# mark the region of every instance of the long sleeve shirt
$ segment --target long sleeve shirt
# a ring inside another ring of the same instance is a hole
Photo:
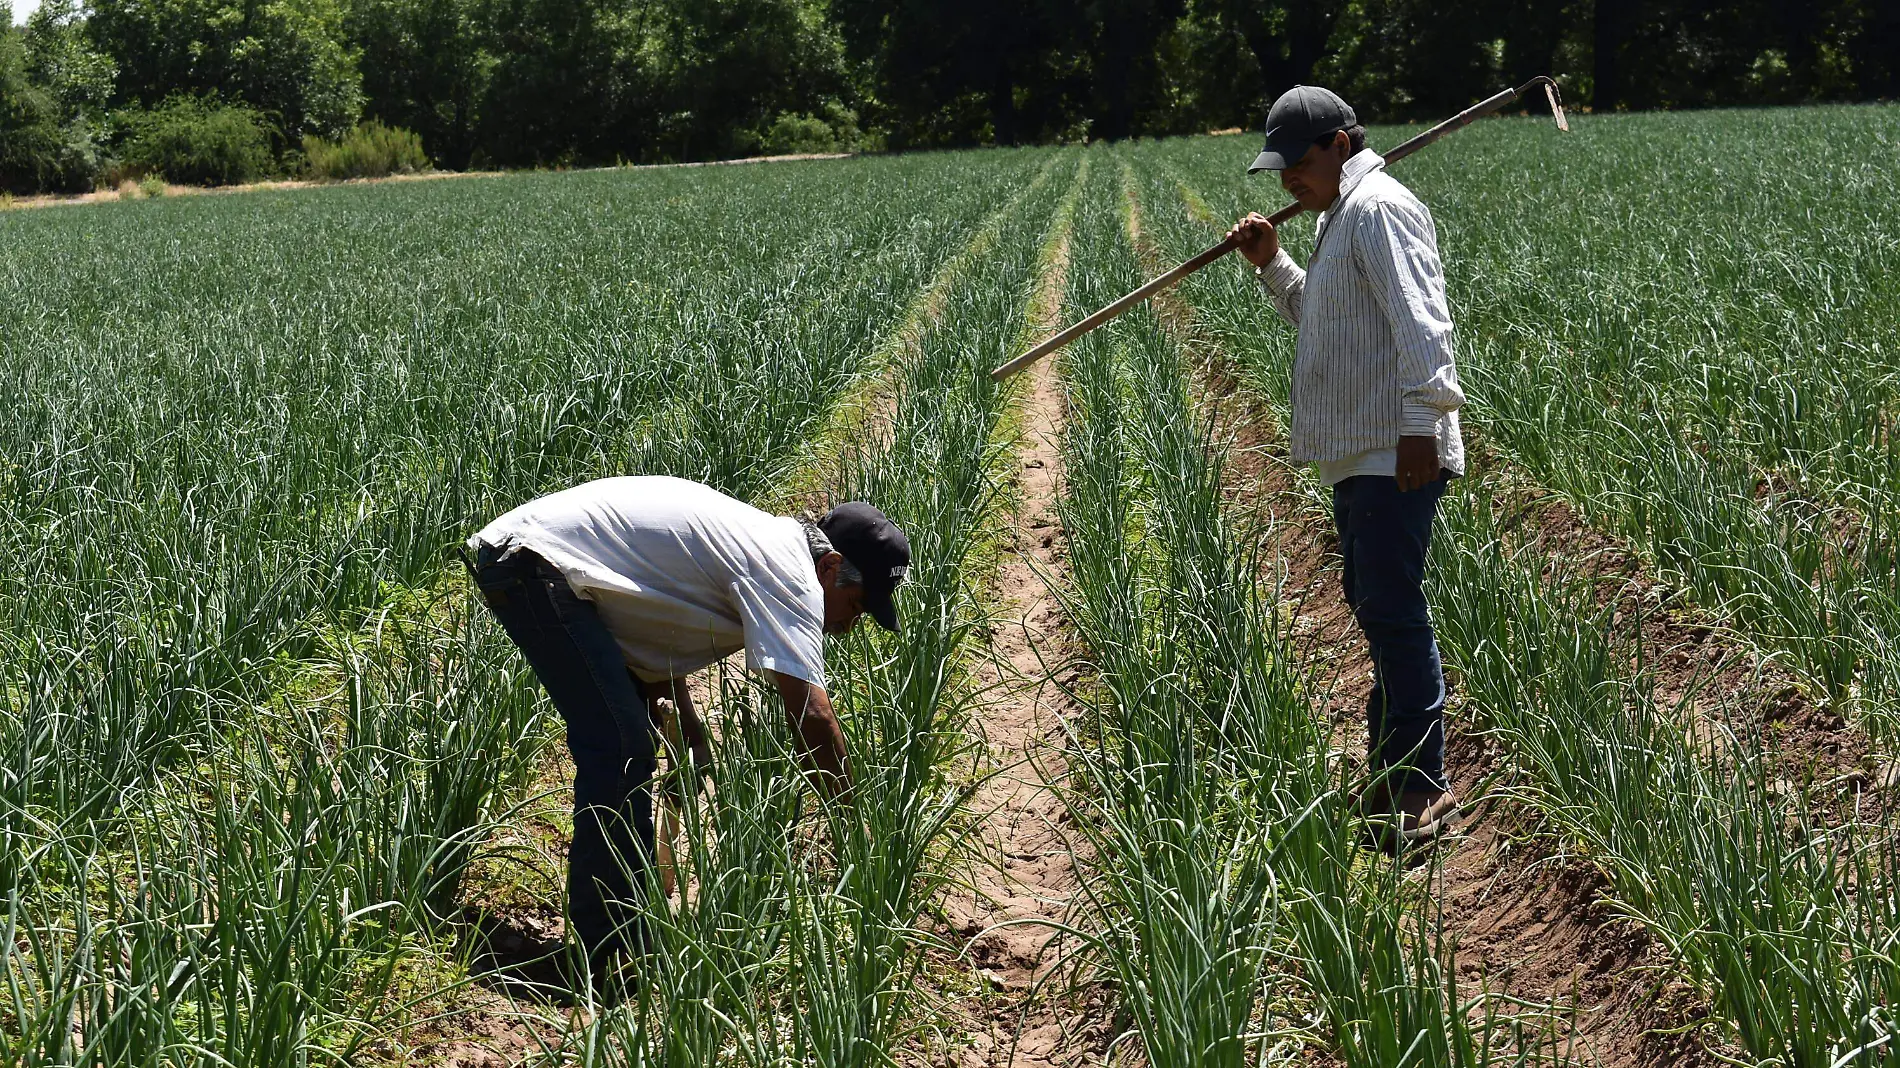
[[[1384,159],[1364,149],[1345,162],[1338,200],[1319,218],[1313,258],[1304,270],[1282,249],[1272,262],[1256,272],[1277,311],[1299,329],[1291,382],[1291,454],[1294,461],[1315,463],[1325,485],[1360,474],[1394,475],[1400,436],[1435,436],[1441,466],[1459,475],[1464,472],[1464,452],[1457,411],[1465,399],[1457,379],[1443,272],[1430,213],[1416,196],[1384,172]]]

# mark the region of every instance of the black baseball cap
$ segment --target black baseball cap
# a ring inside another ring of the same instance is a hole
[[[1333,92],[1322,87],[1298,85],[1280,96],[1271,107],[1266,122],[1264,148],[1249,168],[1250,174],[1265,170],[1283,170],[1292,166],[1320,139],[1358,124],[1358,120],[1352,108]]]
[[[863,501],[839,505],[818,521],[818,525],[832,545],[863,577],[865,608],[884,629],[897,633],[899,626],[892,597],[895,588],[907,578],[911,557],[907,536],[879,509]]]

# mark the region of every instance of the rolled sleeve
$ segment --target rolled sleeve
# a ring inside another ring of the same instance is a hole
[[[1397,371],[1401,392],[1401,433],[1408,436],[1434,436],[1446,413],[1457,410],[1465,401],[1454,366],[1453,330],[1432,220],[1422,205],[1393,199],[1383,199],[1367,205],[1356,229],[1355,253],[1374,297],[1387,319],[1397,352]]]
[[[1269,264],[1255,269],[1256,277],[1277,310],[1286,320],[1296,326],[1300,323],[1306,273],[1282,247]]]
[[[1401,435],[1409,437],[1436,437],[1445,416],[1445,411],[1409,396],[1401,400]]]

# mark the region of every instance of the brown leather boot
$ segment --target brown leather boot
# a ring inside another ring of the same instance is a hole
[[[1456,797],[1449,790],[1422,789],[1401,791],[1395,804],[1390,802],[1375,812],[1368,803],[1366,812],[1368,836],[1374,845],[1386,852],[1395,854],[1403,848],[1428,844],[1456,826],[1462,816]],[[1386,801],[1388,796],[1368,797],[1367,801]]]

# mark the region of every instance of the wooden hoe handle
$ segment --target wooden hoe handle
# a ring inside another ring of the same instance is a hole
[[[1173,268],[1067,328],[1041,342],[1031,349],[990,372],[993,380],[1002,381],[1045,356],[1118,316],[1162,290],[1176,284],[1180,280],[1236,250],[1238,246],[1231,240],[1223,240]],[[1304,209],[1296,202],[1282,209],[1270,219],[1277,226],[1299,214]]]
[[[1116,318],[1131,308],[1237,249],[1233,241],[1223,240],[1040,343],[991,372],[992,379],[1000,382],[1085,334]],[[1503,90],[1397,146],[1383,156],[1388,163],[1395,162],[1485,115],[1495,112],[1525,92],[1540,85],[1544,87],[1560,129],[1567,129],[1553,79],[1540,75],[1519,87]],[[1276,228],[1301,213],[1304,209],[1295,201],[1269,217]]]

